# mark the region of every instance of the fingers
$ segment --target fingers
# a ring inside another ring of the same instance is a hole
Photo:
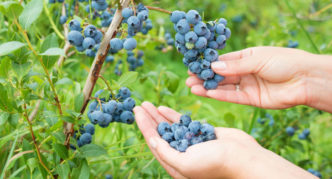
[[[223,61],[236,60],[243,59],[241,58],[252,56],[255,48],[249,48],[242,50],[228,53],[223,55],[219,56],[219,60]]]
[[[172,167],[178,171],[182,171],[183,169],[181,164],[184,160],[185,162],[184,156],[178,151],[177,151],[171,147],[170,146],[167,142],[158,137],[159,138],[153,138],[150,140],[150,144],[156,151],[161,160],[168,164],[168,165]]]
[[[146,112],[150,115],[153,120],[158,124],[161,122],[165,122],[163,121],[170,122],[160,114],[157,109],[152,103],[148,102],[144,102],[143,101],[142,106]]]
[[[199,79],[195,74],[195,76],[191,76],[187,78],[186,83],[187,86],[190,87],[194,86],[195,85],[203,85],[203,80]],[[237,76],[227,76],[220,84],[220,85],[229,84],[236,84],[240,83],[241,77]]]
[[[155,123],[142,107],[138,106],[134,108],[136,122],[144,137],[146,141],[148,141],[153,138],[160,138],[159,135],[156,130],[157,126]],[[169,174],[175,178],[184,178],[179,172],[169,165],[162,160],[156,150],[152,147],[151,146],[149,142],[147,142],[148,145],[151,151],[156,158],[161,164]]]
[[[181,115],[181,114],[170,108],[164,106],[160,106],[159,108],[158,106],[158,110],[160,113],[162,115],[167,119],[170,121],[172,121],[172,123],[177,122],[179,122]]]
[[[192,93],[198,96],[207,97],[206,95],[207,91],[203,86],[201,83],[200,85],[196,85],[192,86],[191,90],[191,94]]]
[[[207,91],[206,96],[212,98],[222,101],[230,102],[233,103],[249,105],[250,104],[250,100],[248,95],[245,92],[241,91],[236,91],[221,89],[217,89],[215,90],[211,90]]]

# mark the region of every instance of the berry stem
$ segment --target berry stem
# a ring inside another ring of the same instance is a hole
[[[27,111],[26,103],[24,101],[24,116],[29,125],[29,129],[33,142],[33,143],[35,147],[38,158],[40,163],[43,167],[48,173],[52,178],[54,178],[52,174],[48,168],[44,163],[42,160],[39,148],[37,144],[35,136],[32,128],[32,124],[30,120],[29,121],[29,117]]]
[[[112,95],[112,99],[114,99],[115,95],[112,90],[110,85],[106,79],[101,75],[99,75],[99,78],[103,80],[106,85],[108,89],[111,93]]]
[[[110,40],[115,37],[117,31],[122,21],[122,8],[128,7],[130,0],[123,0],[122,2],[121,0],[121,5],[117,7],[119,7],[116,11],[111,24],[106,32],[103,40],[100,45],[100,47],[97,53],[92,65],[84,87],[83,89],[83,93],[84,97],[83,104],[81,110],[81,114],[83,114],[86,108],[89,101],[90,97],[100,73],[103,64],[105,60],[108,53],[107,53],[110,47]],[[68,148],[70,140],[70,137],[73,133],[73,124],[69,122],[65,128],[66,140],[65,144]]]
[[[48,18],[49,18],[49,23],[50,21],[51,26],[56,34],[63,40],[65,39],[64,37],[57,27],[52,18],[45,2],[44,0],[43,3],[43,8]]]
[[[164,13],[171,14],[172,12],[158,7],[146,6],[144,6],[150,10],[158,11]]]

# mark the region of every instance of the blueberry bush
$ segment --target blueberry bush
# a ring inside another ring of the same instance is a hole
[[[166,172],[154,158],[136,124],[132,109],[146,100],[158,105],[168,106],[184,114],[181,118],[180,124],[159,124],[158,132],[175,149],[185,153],[186,148],[215,138],[213,126],[238,128],[250,134],[263,146],[319,177],[332,178],[332,118],[331,114],[303,106],[282,110],[268,110],[216,101],[193,95],[185,84],[188,69],[205,81],[204,87],[212,90],[224,77],[214,74],[209,65],[217,59],[218,55],[252,46],[278,46],[303,49],[315,53],[332,53],[332,46],[330,29],[332,25],[330,18],[332,14],[331,2],[319,0],[309,1],[274,1],[254,0],[249,3],[237,0],[221,1],[214,0],[206,1],[163,0],[159,1],[112,0],[12,0],[0,2],[0,149],[0,178],[170,178]]]

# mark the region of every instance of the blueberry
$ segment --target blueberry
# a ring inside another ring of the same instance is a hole
[[[203,136],[203,141],[207,141],[214,140],[216,139],[216,135],[213,133],[212,133],[205,135],[200,135]]]
[[[124,19],[128,19],[129,17],[134,15],[134,11],[130,8],[124,8],[122,11],[122,15]]]
[[[96,3],[94,6],[95,10],[99,11],[103,11],[107,9],[108,5],[106,2],[102,2],[104,3]]]
[[[140,24],[140,19],[139,18],[135,16],[132,16],[128,18],[127,23],[129,27],[137,29],[135,28],[139,28]]]
[[[99,44],[101,41],[103,36],[102,31],[101,33],[98,29],[97,32],[93,39],[95,40],[96,44]]]
[[[171,21],[175,24],[180,20],[185,18],[186,15],[185,12],[176,10],[177,11],[174,11],[172,12],[170,17]]]
[[[176,31],[182,34],[185,34],[190,31],[190,26],[188,22],[184,19],[181,19],[181,21],[180,19],[176,25]]]
[[[199,134],[201,126],[201,123],[198,121],[192,121],[189,125],[188,127],[189,131],[194,133],[195,135]]]
[[[215,41],[209,41],[208,44],[208,48],[217,49],[218,47],[218,43]]]
[[[194,136],[190,141],[191,145],[193,145],[198,144],[203,142],[203,138],[200,136]]]
[[[160,122],[158,125],[157,130],[160,136],[161,136],[167,132],[171,132],[171,126],[166,122]]]
[[[165,132],[162,136],[162,138],[168,142],[169,143],[173,141],[174,140],[174,136],[173,133],[169,132]]]
[[[184,136],[184,139],[187,139],[189,142],[195,135],[193,132],[187,131]]]
[[[206,69],[202,71],[201,74],[201,78],[204,80],[212,79],[214,76],[214,72],[210,69]]]
[[[188,140],[184,139],[182,139],[181,141],[180,139],[178,146],[177,145],[177,150],[181,152],[185,152],[188,147],[189,147],[189,143]]]
[[[289,126],[289,127],[286,128],[286,132],[289,136],[293,136],[295,132],[295,129],[294,128]]]
[[[134,121],[135,120],[134,117],[133,113],[130,111],[123,111],[120,116],[121,122],[129,124],[132,124]]]
[[[199,74],[201,71],[201,67],[200,69],[201,64],[199,62],[195,61],[196,62],[191,62],[189,65],[189,69],[192,73]]]
[[[202,49],[206,47],[207,45],[207,39],[204,37],[199,37],[195,44],[195,48],[198,49]]]
[[[184,125],[184,126],[188,127],[191,122],[192,121],[190,116],[186,115],[182,115],[180,118],[180,124]]]
[[[67,38],[70,44],[77,46],[81,46],[83,42],[84,38],[80,32],[78,31],[71,31],[68,33],[68,37]]]
[[[218,82],[216,82],[216,81],[212,79],[213,80],[208,80],[204,81],[203,85],[205,89],[209,90],[216,89],[218,86]]]
[[[229,39],[231,36],[231,30],[228,28],[226,28],[226,32],[225,33],[226,39]]]
[[[135,49],[137,45],[137,41],[133,38],[127,38],[124,43],[123,45],[126,50],[131,50]]]
[[[201,125],[201,129],[202,135],[214,134],[214,127],[211,125],[206,123]]]
[[[216,74],[215,73],[214,79],[213,77],[214,81],[216,81],[218,83],[222,82],[225,78],[226,77]]]
[[[67,16],[62,15],[61,17],[60,15],[60,24],[62,24],[66,23],[67,19]]]
[[[212,62],[217,61],[218,56],[218,52],[216,50],[209,48],[207,48],[204,52],[205,61],[206,60]]]
[[[123,104],[121,102],[118,102],[117,105],[115,112],[115,114],[121,115],[120,114],[124,111]]]
[[[103,113],[103,120],[102,121],[98,121],[99,126],[103,128],[105,128],[109,126],[109,125],[112,121],[112,115],[111,115],[107,113]]]
[[[179,33],[176,33],[175,38],[176,42],[183,45],[185,44],[185,36]]]
[[[78,32],[82,31],[81,25],[79,21],[75,19],[71,20],[69,23],[69,27],[71,31],[80,31]]]
[[[95,51],[91,49],[87,49],[86,52],[86,56],[91,57],[95,57],[96,53]]]
[[[144,56],[144,52],[142,50],[138,50],[137,54],[137,58],[142,58]]]
[[[149,18],[148,17],[149,14],[147,10],[142,10],[144,11],[140,11],[137,15],[138,19],[141,21],[145,21]]]
[[[171,143],[170,141],[170,146],[175,149],[177,149],[179,142],[177,141],[172,141]]]
[[[196,10],[192,10],[188,11],[186,15],[186,19],[188,22],[188,23],[192,24],[196,24],[201,20],[201,16],[199,14]]]
[[[218,45],[222,45],[226,43],[226,36],[224,35],[219,35],[216,39],[216,43],[217,41]]]
[[[215,30],[216,33],[220,35],[224,35],[226,30],[226,28],[224,24],[217,24]]]
[[[184,139],[185,135],[188,131],[187,127],[183,126],[182,126],[178,128],[177,128],[174,133],[174,137],[176,141],[177,139],[177,141],[183,139]]]
[[[87,124],[84,128],[86,133],[90,133],[92,136],[95,132],[95,128],[93,124]]]
[[[184,55],[185,58],[190,59],[195,59],[197,57],[198,53],[198,51],[193,49],[192,50],[188,50]]]
[[[99,122],[97,121],[102,121],[103,119],[103,112],[101,111],[95,111],[91,113],[91,116],[90,120],[92,124],[96,124]]]
[[[185,41],[191,43],[195,43],[197,41],[198,37],[196,33],[192,31],[191,31],[185,34]]]
[[[108,11],[104,11],[101,15],[101,18],[104,19],[108,19],[112,16],[111,15]]]
[[[85,49],[92,49],[93,48],[95,44],[95,40],[92,38],[88,37],[84,39],[82,44]]]
[[[107,174],[106,176],[105,174],[105,179],[113,179],[113,176],[109,174]]]
[[[88,144],[90,144],[92,140],[92,137],[90,133],[85,133],[83,134],[82,134],[79,140],[82,146]]]
[[[201,36],[206,34],[208,30],[208,29],[205,23],[203,22],[198,22],[194,27],[194,31],[197,35]]]
[[[89,111],[94,111],[96,108],[98,104],[98,102],[96,101],[92,101],[89,106]]]
[[[85,37],[92,37],[93,38],[97,33],[97,28],[96,27],[92,25],[87,25],[89,26],[85,27],[84,32]]]
[[[118,93],[121,100],[125,100],[127,98],[131,96],[131,92],[128,88],[124,87],[122,87],[120,88]]]
[[[115,111],[117,107],[117,102],[115,100],[111,100],[105,104],[105,112],[110,113],[108,114],[113,114]]]
[[[135,100],[129,97],[130,98],[126,98],[123,103],[123,106],[125,110],[132,111],[135,106],[136,102],[135,104]]]
[[[218,21],[218,23],[220,23],[224,25],[225,26],[227,26],[227,20],[223,18],[220,18]]]
[[[110,48],[117,52],[118,51],[122,49],[123,47],[123,41],[118,38],[114,38],[110,40]]]
[[[310,132],[310,130],[308,129],[304,129],[302,133],[307,137],[309,136]]]
[[[307,137],[302,133],[301,132],[298,136],[299,139],[301,140],[305,140]]]
[[[109,63],[112,62],[114,62],[114,56],[110,55],[107,56],[105,61]]]
[[[178,123],[173,123],[171,126],[171,131],[174,133],[176,130],[177,129],[182,126]]]
[[[200,67],[202,69],[209,69],[211,64],[210,62],[206,60],[202,60]]]

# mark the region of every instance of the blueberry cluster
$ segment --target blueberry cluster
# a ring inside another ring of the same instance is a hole
[[[164,37],[166,41],[167,45],[173,45],[175,41],[174,40],[169,32],[165,33],[165,36]]]
[[[316,176],[319,178],[322,178],[322,176],[320,172],[311,168],[310,167],[307,171]]]
[[[144,62],[144,60],[142,58],[144,54],[144,52],[140,50],[138,50],[136,57],[135,54],[133,52],[129,51],[127,53],[127,61],[129,64],[129,71],[135,71],[137,67],[143,66]]]
[[[231,34],[230,29],[226,27],[227,23],[226,19],[222,18],[217,21],[210,21],[206,23],[202,22],[202,18],[196,10],[191,10],[186,13],[182,11],[175,11],[171,13],[170,19],[174,24],[174,28],[177,32],[175,36],[175,45],[177,49],[180,53],[184,55],[183,62],[189,69],[193,73],[197,75],[200,79],[204,80],[204,85],[205,89],[216,89],[219,83],[224,80],[224,77],[216,74],[211,70],[211,63],[217,60],[219,56],[217,50],[223,49],[226,45],[226,40],[230,38]]]
[[[182,115],[179,123],[173,123],[171,126],[168,122],[163,122],[159,123],[157,129],[160,136],[170,144],[170,146],[177,150],[181,152],[185,152],[188,147],[202,142],[206,142],[207,141],[216,139],[214,128],[212,125],[206,123],[202,124],[198,121],[192,121],[190,116],[186,115]]]
[[[118,60],[117,65],[116,63],[114,73],[119,76],[123,75],[122,74],[122,70],[120,68],[121,63],[122,65],[122,60]]]
[[[287,47],[290,48],[297,48],[299,45],[298,41],[294,41],[290,40],[289,39]]]
[[[126,87],[122,87],[114,97],[111,93],[108,101],[104,98],[99,98],[99,96],[104,90],[100,90],[96,92],[94,97],[100,100],[95,100],[90,103],[88,113],[88,117],[91,123],[95,125],[97,124],[101,127],[104,128],[108,127],[111,122],[119,122],[128,124],[132,124],[135,119],[132,111],[136,103],[134,99],[130,97],[132,92]]]
[[[304,129],[298,136],[299,139],[302,140],[306,140],[308,137],[310,133],[310,130],[308,129]]]
[[[261,117],[258,118],[257,121],[259,123],[263,125],[264,125],[266,121],[269,121],[268,125],[271,126],[273,126],[275,121],[274,120],[273,116],[271,114],[267,113],[266,112],[265,116]]]
[[[93,136],[95,132],[95,128],[93,124],[88,124],[85,126],[80,128],[79,133],[79,135],[77,131],[76,130],[73,136],[73,138],[75,138],[77,142],[78,147],[81,147],[87,144],[90,144],[92,140],[92,136]],[[73,145],[70,145],[71,148],[75,150],[77,148]]]
[[[69,27],[70,31],[68,34],[67,38],[70,44],[75,46],[77,50],[81,52],[85,51],[86,55],[90,57],[94,57],[98,49],[103,36],[102,32],[97,29],[94,25],[88,25],[84,27],[84,30],[81,26],[81,24],[78,20],[74,19],[73,20],[69,22]]]
[[[128,26],[127,32],[130,37],[137,35],[135,34],[139,32],[140,32],[143,34],[147,34],[149,30],[151,30],[153,26],[152,23],[152,22],[149,18],[149,10],[141,3],[140,3],[135,7],[136,11],[136,14],[135,14],[133,9],[129,7],[122,10],[123,22],[124,24],[125,22]]]

